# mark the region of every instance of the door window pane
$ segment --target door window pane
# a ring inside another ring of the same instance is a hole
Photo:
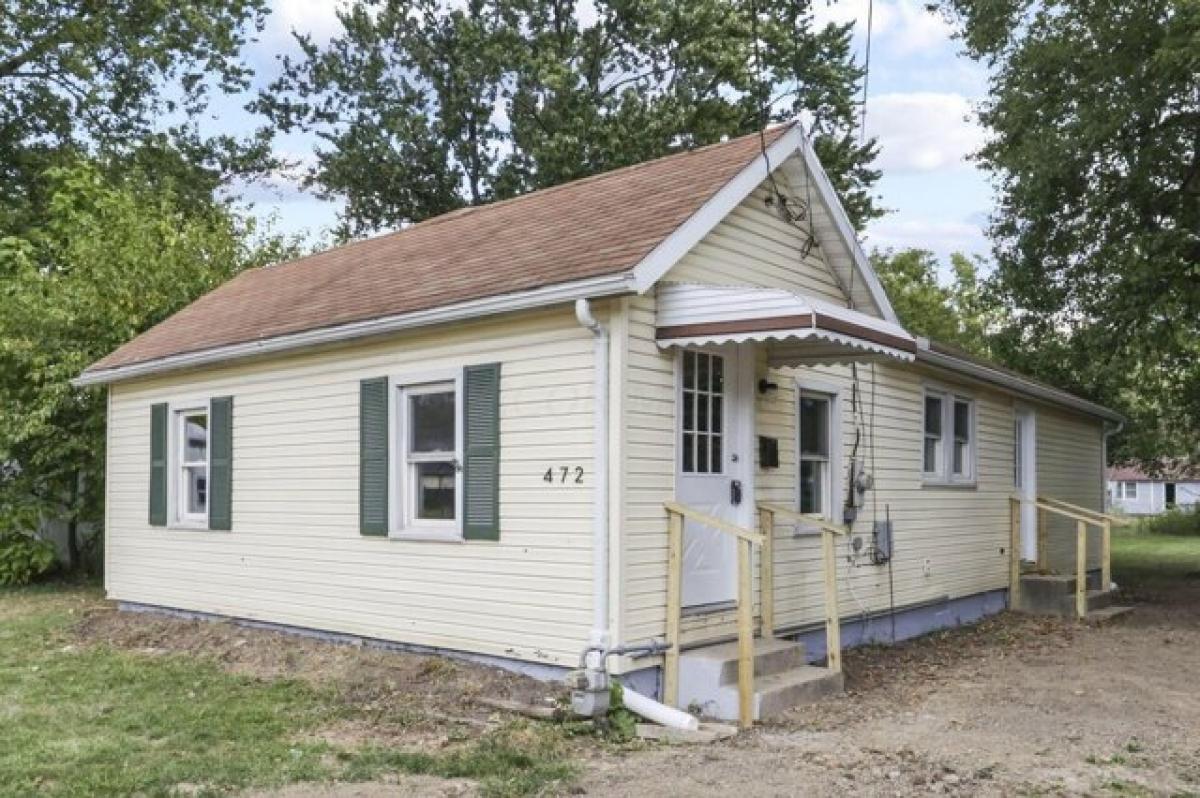
[[[455,450],[455,397],[453,391],[432,393],[419,393],[410,396],[411,451],[415,453],[442,452],[450,452]]]
[[[681,470],[685,473],[721,473],[723,469],[723,449],[720,435],[723,431],[723,400],[724,370],[722,356],[701,352],[685,351],[682,356],[682,381],[680,422]]]

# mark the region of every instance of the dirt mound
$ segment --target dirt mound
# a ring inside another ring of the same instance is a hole
[[[436,656],[390,650],[360,643],[338,643],[241,625],[232,621],[196,620],[164,615],[103,609],[89,612],[75,628],[80,645],[109,645],[149,656],[186,655],[212,660],[227,671],[263,680],[294,679],[337,692],[340,701],[373,714],[381,727],[393,724],[412,732],[418,726],[444,727],[447,723],[474,726],[484,725],[496,712],[475,702],[477,696],[498,696],[531,703],[551,703],[565,699],[562,685],[551,684],[488,666]]]

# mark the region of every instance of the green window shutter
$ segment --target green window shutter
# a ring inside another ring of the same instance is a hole
[[[151,405],[150,450],[149,513],[149,524],[153,526],[165,526],[167,521],[167,483],[168,423],[168,406],[164,403]]]
[[[211,398],[210,403],[209,440],[210,457],[208,481],[209,529],[231,531],[232,452],[233,396]]]
[[[385,377],[361,380],[360,387],[360,533],[364,535],[386,536],[388,532],[388,468],[389,452],[388,429],[388,381]]]
[[[499,486],[500,440],[499,400],[500,386],[500,364],[486,364],[467,367],[464,371],[464,426],[464,538],[471,540],[499,540]]]

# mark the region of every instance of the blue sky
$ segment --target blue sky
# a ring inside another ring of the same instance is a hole
[[[922,0],[875,0],[866,132],[880,140],[881,153],[876,165],[884,172],[876,190],[889,213],[869,226],[864,237],[867,247],[920,247],[933,250],[944,262],[953,251],[987,255],[989,248],[982,232],[994,201],[986,176],[971,164],[967,156],[983,142],[984,133],[972,120],[974,107],[986,91],[986,70],[960,55],[949,28],[939,17],[924,10]],[[277,54],[295,51],[288,32],[293,29],[312,33],[319,40],[325,40],[339,31],[333,0],[276,0],[266,28],[245,54],[257,72],[256,83],[263,86],[278,73]],[[282,173],[266,183],[237,188],[237,194],[252,205],[254,214],[272,219],[278,230],[314,237],[334,226],[339,204],[301,190],[293,177]],[[819,21],[856,22],[855,44],[861,60],[864,49],[868,0],[815,1]],[[214,132],[248,130],[262,123],[240,109],[244,98],[223,98],[214,104],[205,126]],[[295,160],[309,159],[318,142],[304,133],[278,137],[276,151]]]

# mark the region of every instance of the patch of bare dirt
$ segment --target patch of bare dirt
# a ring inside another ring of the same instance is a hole
[[[475,783],[465,780],[447,780],[430,776],[402,775],[392,780],[354,784],[298,784],[266,791],[257,791],[245,793],[246,798],[394,798],[401,796],[416,798],[464,798],[478,794]]]
[[[845,651],[848,691],[843,696],[801,709],[726,743],[696,748],[667,748],[595,761],[581,786],[590,796],[725,796],[735,787],[740,798],[763,796],[928,795],[997,796],[1019,794],[1088,795],[1191,795],[1200,793],[1200,684],[1193,676],[1200,654],[1200,586],[1188,583],[1157,594],[1138,594],[1139,610],[1122,621],[1095,629],[1070,622],[1006,614],[977,625],[923,638],[896,646]]]
[[[505,697],[528,703],[552,703],[563,698],[562,688],[488,666],[441,657],[349,644],[342,644],[246,626],[230,621],[195,620],[148,613],[121,612],[108,608],[89,612],[76,627],[76,637],[81,645],[105,644],[152,656],[183,654],[212,660],[228,671],[264,680],[293,679],[336,691],[339,700],[356,709],[359,720],[337,722],[320,732],[321,738],[350,747],[366,742],[385,743],[398,747],[435,748],[454,738],[473,736],[503,719],[496,711],[474,701],[479,696]]]

